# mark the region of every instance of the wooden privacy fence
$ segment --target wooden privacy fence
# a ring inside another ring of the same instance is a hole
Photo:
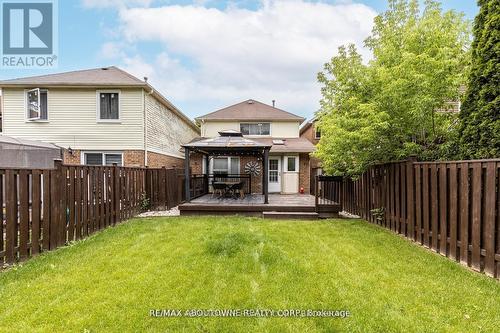
[[[62,165],[60,161],[55,161],[56,168],[51,170],[31,169],[0,169],[0,267],[20,261],[44,251],[51,250],[75,240],[82,239],[95,232],[134,216],[148,203],[152,208],[169,209],[183,200],[181,188],[184,175],[173,169],[156,169],[109,166],[72,166]]]
[[[360,216],[369,221],[383,226],[441,254],[491,276],[500,277],[500,199],[499,195],[500,179],[500,159],[487,160],[438,162],[421,162],[407,161],[373,166],[356,180],[346,179],[341,181],[341,202],[344,211]]]

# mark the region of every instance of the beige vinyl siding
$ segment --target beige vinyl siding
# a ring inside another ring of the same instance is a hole
[[[280,138],[298,138],[299,136],[299,130],[300,124],[297,120],[297,122],[272,122],[271,127],[271,133],[273,137]]]
[[[299,138],[299,129],[300,123],[297,121],[271,121],[271,136],[277,138]],[[218,132],[224,130],[240,130],[240,121],[234,121],[230,122],[226,121],[205,121],[202,125],[201,131],[203,137],[214,137],[218,136]],[[243,121],[246,123],[252,121]],[[255,122],[261,122],[256,120]]]
[[[185,157],[180,150],[182,145],[189,142],[199,135],[188,123],[173,112],[153,96],[146,94],[147,144],[147,150],[158,153],[183,158]]]
[[[4,129],[3,134],[15,137],[38,140],[55,144],[65,148],[89,150],[109,150],[144,149],[143,109],[144,105],[143,100],[142,88],[128,89],[120,89],[120,123],[98,123],[97,118],[97,104],[96,91],[106,89],[88,89],[52,88],[48,89],[48,122],[31,122],[25,120],[25,89],[3,88],[4,106]]]
[[[202,137],[215,137],[219,135],[218,132],[225,130],[233,130],[240,131],[239,122],[233,122],[213,121],[207,121],[201,124],[201,133]]]

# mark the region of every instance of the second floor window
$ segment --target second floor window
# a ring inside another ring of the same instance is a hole
[[[315,139],[320,139],[321,137],[321,131],[317,126],[315,129]]]
[[[99,98],[98,105],[98,110],[99,120],[105,120],[103,121],[112,120],[119,120],[119,92],[110,92],[102,91],[97,93]]]
[[[26,92],[26,119],[31,121],[44,120],[48,120],[48,100],[47,96],[48,94],[47,90],[43,89],[35,88],[37,89],[32,89]]]
[[[240,126],[240,130],[243,135],[270,135],[270,123],[241,123]]]

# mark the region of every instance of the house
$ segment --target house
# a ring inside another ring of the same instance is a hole
[[[250,99],[196,118],[201,127],[201,137],[194,140],[190,145],[186,146],[194,151],[190,159],[191,173],[196,174],[223,175],[250,175],[252,193],[263,193],[263,173],[267,179],[268,192],[285,194],[302,193],[309,193],[310,181],[310,159],[309,155],[315,148],[313,144],[304,138],[300,137],[299,131],[300,125],[304,122],[304,118],[272,106]],[[268,169],[266,173],[263,167],[263,155],[251,153],[251,149],[257,150],[261,149],[268,150]],[[237,154],[223,154],[236,147],[240,149]],[[200,154],[195,151],[207,152],[211,148],[210,154]]]
[[[300,137],[305,139],[312,143],[315,147],[318,144],[321,138],[321,131],[317,125],[317,118],[314,118],[304,124],[300,129]],[[314,176],[323,174],[323,172],[320,159],[313,157],[311,157],[310,165],[311,171],[310,171],[313,178],[310,180],[313,180]],[[313,188],[312,183],[311,184],[311,188]]]
[[[63,161],[68,164],[109,165],[114,163],[125,166],[174,167],[182,167],[184,157],[181,150],[181,145],[200,135],[199,128],[187,117],[145,80],[141,80],[116,67],[109,67],[0,81],[2,100],[1,134],[15,138],[40,141],[64,148]]]

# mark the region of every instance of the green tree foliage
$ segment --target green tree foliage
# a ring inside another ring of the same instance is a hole
[[[376,17],[371,35],[364,43],[372,52],[373,58],[365,64],[353,45],[343,46],[317,77],[322,86],[321,108],[317,115],[322,133],[316,156],[322,159],[325,171],[335,174],[359,174],[372,163],[403,159],[416,154],[421,159],[429,160],[453,154],[456,149],[451,140],[457,123],[456,115],[435,111],[446,107],[449,100],[459,100],[459,87],[465,83],[465,72],[468,64],[469,26],[463,15],[452,11],[442,12],[439,2],[432,0],[425,1],[425,8],[420,12],[418,0],[390,0],[388,11]]]
[[[474,34],[475,38],[472,44],[472,62],[467,91],[460,117],[460,145],[462,158],[489,158],[500,157],[500,0],[479,0],[480,12],[474,22]]]

